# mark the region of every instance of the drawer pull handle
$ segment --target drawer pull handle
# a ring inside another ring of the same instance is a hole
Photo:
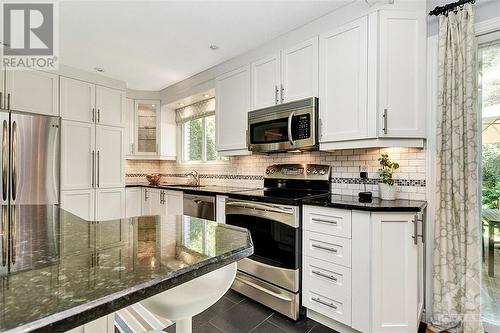
[[[312,296],[312,300],[316,302],[329,307],[335,309],[333,310],[337,310],[338,308],[335,304],[327,302],[324,301],[319,298],[313,297]]]
[[[329,224],[338,225],[338,221],[334,221],[328,220],[318,219],[314,218],[313,220],[314,222],[325,223]]]
[[[336,282],[339,280],[334,276],[332,275],[325,274],[319,271],[314,271],[313,269],[312,273],[319,276],[329,279]]]
[[[323,246],[321,245],[316,244],[312,244],[312,247],[315,248],[322,250],[325,250],[333,253],[337,253],[338,252],[337,249]]]

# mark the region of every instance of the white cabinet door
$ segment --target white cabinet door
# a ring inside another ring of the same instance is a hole
[[[320,142],[327,142],[368,138],[368,114],[367,95],[368,73],[368,21],[367,16],[345,25],[333,31],[320,36],[320,110],[321,132]]]
[[[96,187],[102,188],[125,187],[125,182],[124,167],[125,163],[124,144],[124,129],[119,127],[97,125],[96,128],[96,183]]]
[[[181,191],[175,191],[167,190],[165,191],[166,199],[166,214],[176,215],[180,215],[183,214],[183,192]]]
[[[101,221],[125,218],[125,188],[115,188],[113,189],[96,189],[96,220]]]
[[[177,151],[178,127],[175,118],[175,110],[170,108],[165,105],[161,105],[160,122],[160,131],[159,136],[160,140],[159,144],[160,152],[160,156],[162,160],[176,160]]]
[[[95,189],[87,189],[85,190],[81,190],[61,191],[61,208],[85,220],[89,221],[93,221],[95,217],[95,213],[94,209],[95,205]]]
[[[61,116],[63,119],[93,123],[95,120],[95,85],[87,82],[64,77],[60,77],[60,100]]]
[[[281,62],[281,79],[283,90],[281,96],[285,102],[318,96],[318,38],[316,37],[282,51]]]
[[[139,216],[142,214],[141,204],[142,206],[142,194],[141,187],[133,187],[129,188],[126,188],[126,217],[130,217]]]
[[[402,137],[425,138],[426,83],[426,16],[425,12],[405,11],[388,11],[380,11],[380,21],[379,88],[379,136],[384,137]]]
[[[59,115],[59,76],[57,75],[44,72],[31,70],[15,70],[6,72],[6,92],[10,97],[10,110],[57,116]]]
[[[247,150],[246,134],[248,113],[250,106],[250,66],[245,66],[225,74],[216,79],[216,115],[217,129],[216,133],[217,137],[217,150],[220,152]]]
[[[89,189],[94,186],[95,178],[94,170],[95,154],[95,125],[90,123],[86,123],[63,120],[61,132],[61,190],[78,189]]]
[[[372,214],[372,316],[373,320],[372,327],[374,333],[378,332],[411,333],[417,332],[419,324],[418,311],[418,248],[413,239],[414,232],[413,215],[396,213]]]
[[[118,126],[124,126],[125,122],[125,92],[123,91],[105,87],[101,86],[96,86],[96,97],[97,119],[97,123],[105,125]]]
[[[217,195],[216,198],[216,221],[219,223],[226,223],[225,214],[225,207],[226,199],[229,197],[222,195]]]
[[[125,131],[126,155],[134,155],[134,149],[135,127],[135,107],[134,100],[127,98],[126,101],[126,124]]]
[[[5,71],[2,69],[0,69],[0,109],[2,109],[6,108],[6,104],[5,101],[6,101],[4,92],[5,78]]]
[[[281,102],[280,95],[280,53],[277,53],[270,56],[252,63],[251,66],[251,76],[252,84],[251,95],[252,93],[251,106],[252,109],[257,109],[274,105]]]
[[[144,187],[141,191],[142,198],[141,199],[142,204],[141,205],[142,211],[142,215],[151,215],[152,213],[152,208],[151,193],[151,189],[149,188]]]
[[[149,200],[151,209],[150,211],[150,215],[164,215],[166,210],[166,207],[162,204],[161,199],[161,191],[158,189],[150,189],[150,195]]]

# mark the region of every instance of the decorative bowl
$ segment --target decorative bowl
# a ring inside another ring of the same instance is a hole
[[[146,177],[150,185],[158,185],[160,181],[161,177],[161,175],[157,174],[147,174]]]

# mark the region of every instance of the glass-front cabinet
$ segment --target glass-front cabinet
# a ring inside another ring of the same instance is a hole
[[[159,131],[160,109],[160,101],[150,100],[135,100],[135,116],[134,151],[134,155],[157,155],[159,151]]]

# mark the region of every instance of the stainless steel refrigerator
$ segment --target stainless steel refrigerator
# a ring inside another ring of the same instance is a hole
[[[0,164],[1,168],[0,197],[2,205],[22,205],[59,204],[60,160],[60,118],[33,114],[19,113],[14,111],[2,110],[0,114],[1,134],[2,139],[1,143]]]
[[[36,247],[36,253],[43,254],[50,253],[49,257],[55,257],[58,253],[57,231],[52,228],[46,229],[48,225],[57,226],[56,222],[59,218],[59,210],[55,204],[59,204],[60,162],[60,118],[12,111],[1,109],[0,114],[1,142],[0,147],[0,251],[0,275],[25,269],[34,265],[50,265],[50,262],[39,262],[29,254],[34,252],[32,247]],[[54,223],[33,223],[38,219],[46,219]],[[44,242],[39,241],[40,237],[45,238]]]

